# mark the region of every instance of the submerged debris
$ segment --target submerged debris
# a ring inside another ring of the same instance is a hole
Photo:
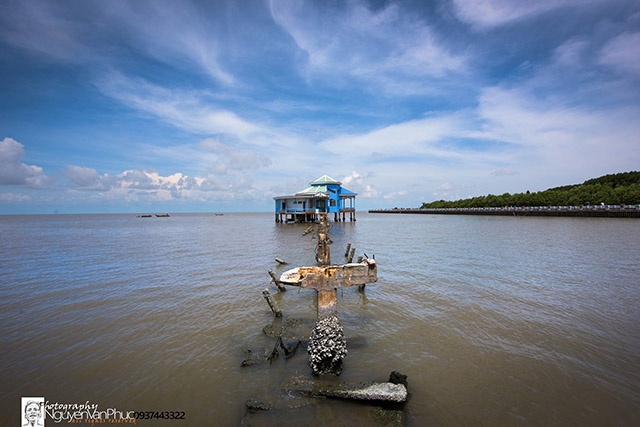
[[[310,364],[314,374],[318,375],[329,374],[340,375],[342,360],[347,355],[346,342],[344,337],[343,328],[336,316],[330,316],[318,321],[313,329],[307,351],[310,356]]]
[[[278,257],[276,257],[275,260],[277,262],[280,264],[288,264],[287,262]]]
[[[267,411],[273,409],[273,405],[267,402],[266,402],[256,399],[251,398],[246,400],[246,408],[248,412],[253,413],[260,411]]]
[[[262,330],[265,335],[272,338],[279,338],[282,333],[282,328],[273,324],[268,324],[270,325],[265,325]]]
[[[279,339],[279,344],[285,355],[287,359],[294,355],[298,347],[301,343],[301,341],[294,338],[290,338],[287,334],[283,334]]]
[[[278,343],[277,342],[270,354],[265,358],[270,361],[268,362],[273,363],[273,361],[279,357],[279,352],[277,348],[278,347]]]
[[[318,397],[331,397],[358,400],[380,402],[390,402],[401,403],[406,401],[408,395],[406,387],[402,384],[394,384],[390,382],[375,382],[347,383],[315,379],[308,379],[300,377],[294,377],[284,385],[287,390]]]
[[[266,356],[266,351],[267,350],[263,349],[261,354],[253,354],[251,350],[247,349],[248,350],[245,350],[246,357],[241,363],[241,367],[246,367],[256,365],[261,363],[265,360]]]
[[[389,378],[389,382],[395,384],[401,384],[405,386],[406,387],[408,387],[407,376],[400,373],[396,371],[392,371]]]

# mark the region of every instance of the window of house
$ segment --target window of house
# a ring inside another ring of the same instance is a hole
[[[333,207],[335,206],[335,201],[336,200],[332,199],[330,201],[330,206]]]

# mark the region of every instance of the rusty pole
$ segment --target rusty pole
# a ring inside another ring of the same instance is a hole
[[[316,259],[318,266],[325,266],[330,265],[330,250],[328,240],[329,242],[329,227],[327,214],[322,214],[320,217],[320,222],[317,231],[317,252]],[[337,292],[335,288],[331,290],[319,290],[317,295],[318,299],[317,308],[318,306],[318,318],[320,319],[337,315],[337,309],[336,305],[337,301]]]

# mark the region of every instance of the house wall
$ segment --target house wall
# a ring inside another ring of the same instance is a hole
[[[327,202],[328,204],[328,212],[332,213],[339,212],[340,207],[339,202],[340,204],[339,194],[340,186],[336,185],[328,185],[327,188],[329,191],[329,198]]]

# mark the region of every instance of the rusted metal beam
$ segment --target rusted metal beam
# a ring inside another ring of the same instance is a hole
[[[321,319],[333,316],[337,316],[337,291],[333,289],[329,291],[318,291],[317,295],[318,301],[317,300],[318,318]]]
[[[331,264],[330,259],[330,250],[328,241],[329,241],[328,235],[329,233],[328,218],[326,214],[320,215],[320,221],[317,228],[317,239],[318,239],[316,251],[316,261],[319,266],[326,266]]]
[[[279,281],[284,284],[322,291],[329,291],[340,288],[369,283],[373,283],[377,281],[377,266],[375,260],[367,258],[361,263],[355,263],[339,265],[300,267],[285,271],[281,276]]]

